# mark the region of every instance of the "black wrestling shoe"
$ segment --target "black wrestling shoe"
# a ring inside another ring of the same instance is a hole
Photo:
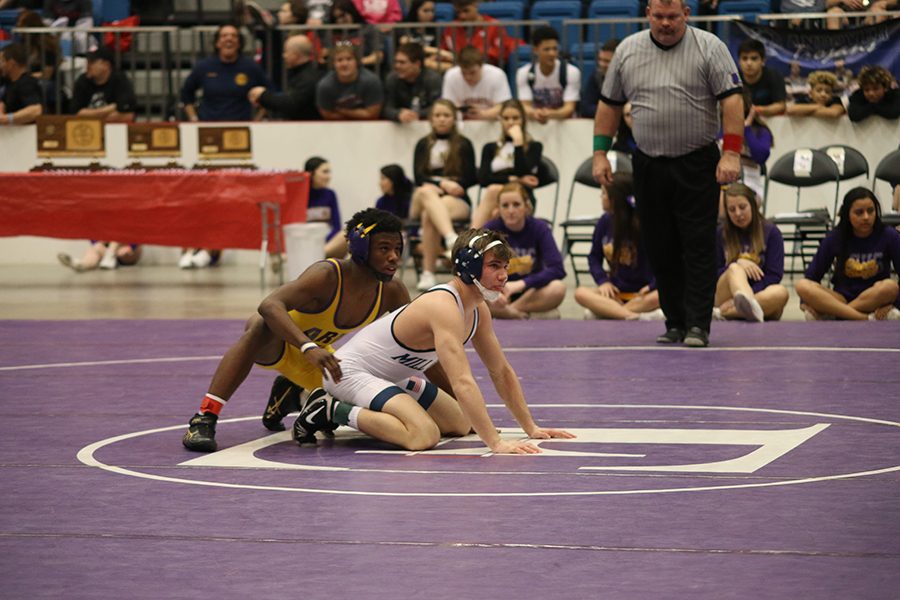
[[[282,431],[286,429],[281,420],[288,414],[300,410],[300,397],[303,389],[280,374],[274,381],[271,389],[266,408],[262,417],[262,423],[269,431]]]
[[[684,338],[684,345],[690,347],[695,347],[700,348],[709,346],[709,341],[708,332],[698,327],[694,326],[688,330]]]
[[[329,418],[333,398],[321,388],[317,388],[311,391],[307,400],[293,426],[292,437],[298,444],[309,443],[315,443],[315,432],[328,430],[332,424]]]
[[[214,452],[217,448],[217,444],[215,440],[215,433],[218,416],[211,413],[198,413],[193,416],[189,423],[189,428],[182,440],[184,446],[190,450],[200,452]]]
[[[684,330],[677,328],[670,328],[664,333],[656,338],[656,343],[661,344],[673,344],[680,343],[684,340],[685,336]]]

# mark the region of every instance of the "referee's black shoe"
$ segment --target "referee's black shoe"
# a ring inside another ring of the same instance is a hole
[[[695,347],[700,348],[709,346],[709,341],[708,332],[698,327],[694,326],[694,327],[689,328],[684,338],[684,345],[690,347]]]
[[[678,328],[668,328],[666,332],[656,338],[656,343],[661,344],[674,344],[681,343],[685,337],[685,330]]]
[[[187,449],[199,452],[214,452],[217,448],[217,444],[215,440],[215,433],[217,420],[218,416],[211,413],[196,413],[189,422],[189,428],[182,440],[183,444]]]
[[[274,381],[271,389],[266,408],[262,417],[262,423],[269,431],[282,431],[286,429],[281,420],[288,414],[300,410],[300,397],[303,389],[280,374]]]
[[[324,431],[331,429],[333,424],[330,419],[329,414],[332,409],[333,398],[320,387],[310,392],[308,399],[294,423],[292,431],[292,437],[298,444],[311,443],[316,443],[315,432]]]

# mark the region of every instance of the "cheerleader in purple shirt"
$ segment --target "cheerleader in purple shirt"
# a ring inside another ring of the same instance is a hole
[[[330,162],[323,158],[315,156],[307,160],[303,169],[310,174],[310,186],[307,210],[307,220],[324,222],[330,225],[331,229],[327,236],[324,250],[326,258],[342,258],[348,254],[348,245],[341,220],[341,216],[336,193],[329,186],[332,175]]]
[[[593,236],[593,245],[588,259],[590,271],[598,287],[578,287],[575,293],[575,301],[585,308],[585,318],[596,318],[630,320],[654,320],[665,319],[659,304],[659,298],[650,264],[640,239],[640,227],[634,205],[632,174],[619,172],[614,174],[612,185],[602,187],[602,202],[605,213],[597,223]],[[608,273],[603,267],[604,258],[610,267]]]
[[[796,290],[801,300],[801,308],[805,311],[807,320],[835,318],[845,320],[900,320],[900,289],[897,282],[891,279],[891,263],[895,272],[900,271],[900,233],[882,223],[880,204],[872,191],[858,186],[846,193],[839,213],[840,221],[836,227],[822,242],[803,279],[796,283]],[[833,265],[832,289],[824,287],[820,282]]]
[[[488,303],[493,318],[506,319],[560,319],[558,308],[565,297],[566,287],[563,281],[565,274],[562,257],[553,239],[552,232],[546,223],[531,216],[532,208],[529,194],[521,183],[511,182],[501,188],[498,199],[500,217],[487,222],[483,228],[504,233],[515,254],[508,266],[509,278],[498,301]]]
[[[714,319],[742,319],[752,322],[780,319],[789,297],[787,289],[780,284],[784,269],[784,245],[782,236],[777,227],[765,220],[759,212],[756,194],[748,185],[737,183],[729,186],[725,193],[726,219],[717,232],[718,278],[715,298]]]

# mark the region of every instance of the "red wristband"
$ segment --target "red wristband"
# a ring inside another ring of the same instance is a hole
[[[723,151],[731,151],[740,154],[743,146],[743,136],[736,134],[729,134],[725,133],[723,137]]]

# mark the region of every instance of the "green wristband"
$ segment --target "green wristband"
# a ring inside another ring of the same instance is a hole
[[[593,135],[593,151],[607,151],[611,149],[613,140],[612,137],[605,135]]]

